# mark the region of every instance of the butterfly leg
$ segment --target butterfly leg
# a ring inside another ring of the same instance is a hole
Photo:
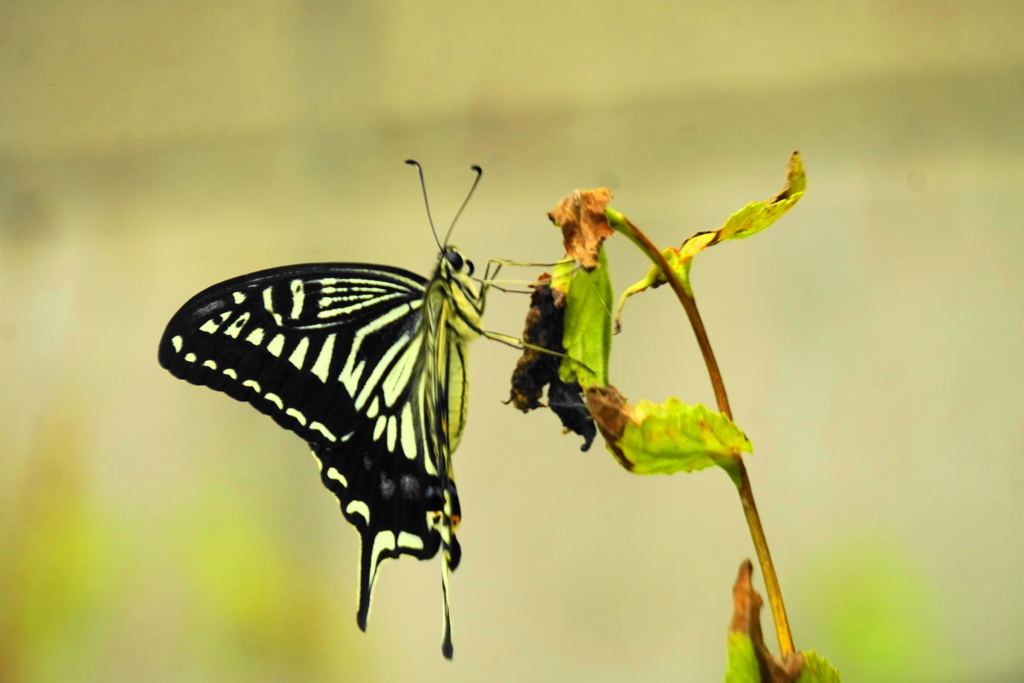
[[[522,262],[503,259],[489,259],[483,277],[478,280],[485,288],[493,287],[500,291],[518,293],[529,293],[533,290],[515,290],[499,286],[499,282],[506,285],[512,284],[530,287],[535,287],[538,281],[514,280],[500,281],[496,279],[502,267],[506,265],[520,267],[553,267],[568,260],[564,259],[556,263],[536,263]]]
[[[506,259],[489,259],[487,263],[487,271],[491,268],[493,263],[499,269],[504,265],[519,267],[542,267],[549,268],[571,260],[573,260],[567,257],[556,262],[550,263],[525,262]]]
[[[484,330],[480,333],[486,338],[501,343],[520,350],[532,350],[537,352],[559,357],[578,364],[587,370],[593,372],[588,366],[566,354],[532,344],[512,336]]]

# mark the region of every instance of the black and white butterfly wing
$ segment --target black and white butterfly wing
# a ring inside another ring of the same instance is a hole
[[[457,496],[447,477],[447,461],[439,466],[436,430],[438,397],[427,384],[429,374],[423,366],[431,360],[425,346],[423,308],[428,285],[426,279],[401,269],[357,264],[312,264],[272,269],[229,280],[201,292],[182,307],[168,325],[159,346],[159,363],[179,378],[220,391],[247,402],[308,442],[319,462],[323,484],[338,497],[344,517],[361,533],[361,551],[358,623],[365,631],[377,570],[382,560],[406,554],[422,559],[435,556],[443,540],[437,522],[445,507],[446,492]],[[452,569],[459,559],[454,534],[446,541]],[[446,623],[445,642],[450,653],[450,637]]]

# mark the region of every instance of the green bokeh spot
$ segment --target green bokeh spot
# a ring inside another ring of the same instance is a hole
[[[923,563],[916,561],[884,529],[859,535],[837,529],[835,546],[820,549],[821,558],[802,580],[803,600],[814,607],[808,626],[819,646],[826,648],[833,660],[843,663],[844,672],[850,680],[907,681],[939,680],[955,665],[955,649],[937,628],[940,623],[938,589],[931,584]]]

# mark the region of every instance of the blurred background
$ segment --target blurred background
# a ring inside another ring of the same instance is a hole
[[[801,150],[810,183],[806,197],[772,229],[750,240],[722,245],[697,259],[692,280],[740,423],[756,445],[748,464],[799,649],[817,648],[852,681],[1024,681],[1024,550],[1023,271],[1024,261],[1024,3],[1009,1],[787,3],[431,2],[4,0],[0,13],[0,681],[722,680],[733,582],[741,560],[754,555],[736,493],[722,472],[636,478],[622,470],[599,444],[584,454],[551,414],[522,415],[503,404],[517,353],[496,343],[474,343],[469,429],[455,458],[463,508],[463,562],[453,579],[455,660],[441,658],[439,565],[405,559],[383,567],[368,634],[355,625],[358,538],[321,485],[305,444],[245,404],[171,378],[155,361],[162,326],[193,293],[228,277],[276,265],[321,260],[378,262],[428,273],[437,258],[411,157],[423,162],[436,221],[446,227],[471,184],[473,162],[486,173],[452,240],[480,264],[490,258],[550,262],[562,254],[545,214],[572,189],[609,185],[616,206],[664,247],[721,224],[731,212],[779,191],[790,152]],[[632,401],[676,397],[713,406],[713,396],[688,325],[669,291],[657,290],[631,300],[613,356],[612,380]],[[518,336],[528,300],[495,292],[488,302],[487,328]],[[619,290],[645,274],[645,259],[620,239],[609,244],[613,280]],[[766,640],[776,648],[769,613],[763,613]],[[537,268],[505,271],[528,281]]]

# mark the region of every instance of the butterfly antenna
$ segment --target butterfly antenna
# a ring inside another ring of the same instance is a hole
[[[476,173],[476,177],[462,205],[456,214],[446,234],[444,244],[448,244],[448,239],[458,220],[473,194],[482,176],[482,168],[478,165],[472,165],[471,169]]]
[[[416,160],[409,159],[404,162],[416,167],[421,182],[421,186],[423,193],[424,201],[429,223],[439,249],[443,252],[444,248],[439,239],[432,219],[427,192],[423,168]]]

